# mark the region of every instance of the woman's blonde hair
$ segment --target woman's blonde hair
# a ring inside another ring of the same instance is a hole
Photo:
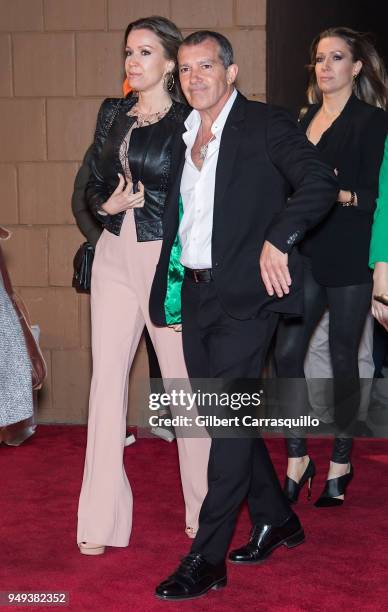
[[[331,37],[338,37],[345,41],[350,50],[353,62],[362,61],[362,68],[358,75],[354,80],[353,90],[356,96],[363,101],[377,107],[387,110],[388,99],[387,82],[387,77],[384,64],[368,34],[355,31],[346,27],[334,27],[321,32],[313,41],[310,48],[310,64],[308,68],[310,75],[307,96],[309,103],[322,103],[322,93],[318,86],[315,72],[316,54],[319,42],[323,39]]]

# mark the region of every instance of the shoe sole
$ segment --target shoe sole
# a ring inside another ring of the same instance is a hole
[[[79,546],[79,550],[81,554],[91,556],[95,556],[104,554],[105,550],[105,546],[97,547],[89,547]]]
[[[278,548],[283,545],[289,548],[293,548],[305,542],[305,537],[304,530],[302,529],[283,540],[269,549],[265,556],[258,560],[236,560],[228,559],[231,563],[247,565],[258,565],[266,561],[269,556]]]
[[[318,500],[314,503],[314,507],[319,508],[329,508],[340,507],[344,504],[344,500],[335,498],[328,498],[326,499],[330,501],[324,501],[318,502]]]
[[[227,578],[225,577],[216,582],[212,585],[202,592],[195,595],[187,596],[165,596],[159,595],[155,592],[155,598],[166,601],[181,601],[185,600],[196,599],[204,596],[211,590],[218,590],[225,587],[227,584]]]

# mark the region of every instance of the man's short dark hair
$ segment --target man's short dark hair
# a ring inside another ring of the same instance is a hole
[[[218,32],[207,30],[199,30],[187,36],[183,41],[181,45],[188,46],[200,44],[206,40],[214,40],[219,46],[219,57],[225,68],[227,68],[234,63],[233,49],[231,44],[227,38]]]

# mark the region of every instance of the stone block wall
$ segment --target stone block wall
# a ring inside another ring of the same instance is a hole
[[[89,297],[75,294],[71,286],[73,255],[83,239],[74,222],[70,206],[73,180],[84,153],[92,139],[98,108],[106,96],[120,96],[123,74],[122,37],[128,22],[145,15],[158,14],[171,18],[186,33],[196,29],[215,29],[227,35],[234,46],[240,70],[238,85],[242,92],[254,99],[265,99],[265,40],[266,0],[99,0],[0,0],[0,222],[13,232],[12,238],[3,244],[12,280],[27,304],[32,318],[41,327],[41,342],[49,368],[48,379],[39,397],[39,418],[41,422],[86,422],[91,367],[90,340]],[[131,376],[129,421],[133,420],[136,410],[136,381],[149,375],[144,343],[141,343]]]

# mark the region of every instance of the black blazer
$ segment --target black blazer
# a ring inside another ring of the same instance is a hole
[[[333,170],[322,161],[316,149],[283,109],[251,101],[238,93],[223,130],[216,173],[212,242],[212,260],[214,281],[219,298],[226,312],[238,319],[254,318],[263,307],[279,312],[297,314],[302,312],[302,274],[299,255],[293,246],[302,239],[308,229],[317,224],[328,212],[338,192],[338,184]],[[150,314],[154,324],[165,325],[164,303],[167,285],[167,274],[171,249],[178,230],[178,207],[180,184],[185,158],[185,146],[181,135],[185,129],[183,125],[181,133],[177,134],[173,148],[172,169],[173,180],[169,190],[163,222],[163,245],[151,292],[150,303]],[[289,261],[290,271],[293,281],[289,296],[280,299],[268,296],[260,276],[259,258],[265,238],[282,251],[290,254]]]
[[[312,271],[317,282],[325,286],[347,286],[372,282],[372,272],[368,266],[371,229],[378,190],[379,171],[381,166],[388,127],[388,113],[361,101],[352,94],[340,115],[322,136],[317,146],[323,158],[333,168],[337,168],[340,189],[357,192],[358,207],[344,207],[335,203],[330,213],[321,224],[306,237],[301,246],[301,253],[312,257]],[[320,106],[313,104],[299,123],[305,132]]]

